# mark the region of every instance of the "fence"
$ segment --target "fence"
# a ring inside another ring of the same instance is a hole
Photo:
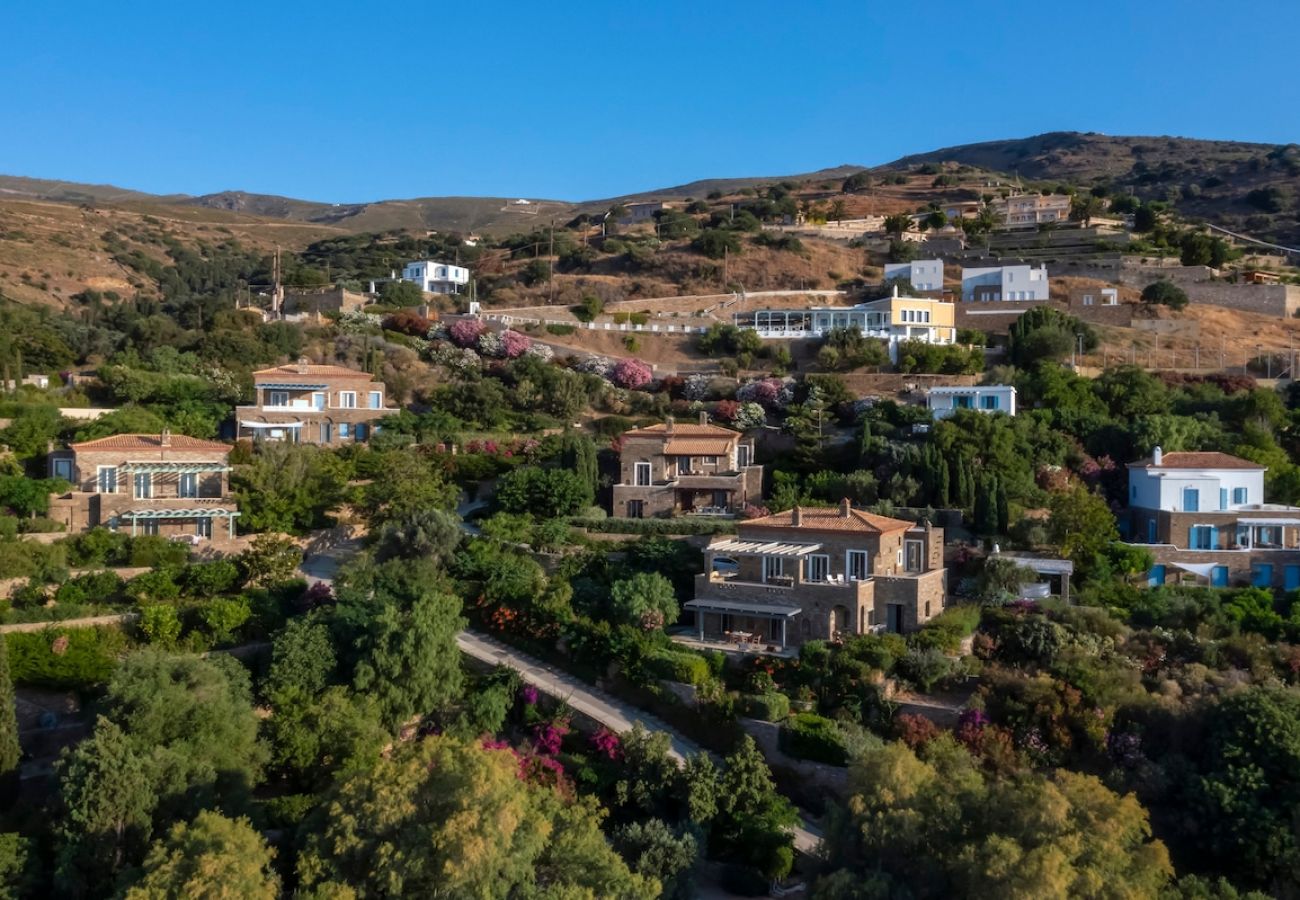
[[[678,334],[701,334],[709,331],[706,327],[698,326],[667,324],[648,324],[644,325],[631,323],[595,322],[584,323],[571,320],[563,320],[516,316],[508,314],[484,313],[483,318],[488,321],[500,322],[505,325],[524,324],[559,325],[588,331],[629,332]]]

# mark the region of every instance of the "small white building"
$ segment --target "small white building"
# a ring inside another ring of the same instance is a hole
[[[1004,413],[1013,417],[1016,413],[1016,388],[1010,385],[977,385],[968,387],[939,387],[928,390],[926,395],[927,405],[936,420],[948,418],[958,410],[967,409],[990,413]]]
[[[942,291],[944,280],[944,266],[942,260],[935,259],[931,260],[915,260],[910,262],[886,264],[884,268],[884,278],[886,282],[898,279],[905,279],[910,282],[913,288],[918,291]]]
[[[962,300],[967,302],[1012,301],[1047,301],[1050,295],[1047,269],[1045,264],[1037,268],[1025,265],[972,268],[962,268]]]
[[[469,281],[469,270],[464,267],[431,260],[408,262],[403,269],[401,280],[417,284],[422,291],[440,294],[457,294]]]

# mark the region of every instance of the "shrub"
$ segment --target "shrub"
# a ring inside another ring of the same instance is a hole
[[[635,358],[626,358],[618,361],[613,367],[610,373],[610,380],[619,387],[631,390],[639,389],[649,383],[653,377],[653,372],[647,364]]]
[[[486,327],[481,321],[474,319],[460,319],[452,324],[448,329],[448,336],[453,343],[462,348],[471,348],[476,345],[480,336],[486,331]]]
[[[189,566],[182,571],[180,581],[186,594],[199,597],[210,597],[232,590],[240,579],[240,571],[235,562],[228,560],[217,560],[211,562],[199,563]]]
[[[81,688],[106,682],[112,673],[119,658],[127,648],[127,639],[116,626],[72,629],[48,628],[38,632],[11,633],[5,636],[13,681],[17,684],[42,686],[61,689]]]
[[[723,519],[697,519],[677,518],[655,519],[630,519],[585,516],[570,518],[569,525],[585,529],[590,532],[603,533],[647,535],[675,535],[730,534],[736,531],[735,522]]]
[[[799,713],[787,720],[780,728],[779,745],[782,751],[793,757],[839,766],[847,765],[847,751],[838,727],[833,720],[811,713]]]
[[[1176,310],[1186,307],[1189,303],[1189,299],[1185,291],[1179,286],[1170,281],[1162,279],[1145,286],[1141,294],[1141,298],[1144,303],[1164,305]]]
[[[790,710],[790,700],[785,694],[774,691],[761,694],[746,695],[744,699],[744,713],[749,717],[771,722],[778,722],[788,718]]]
[[[546,330],[549,334],[557,336],[567,336],[576,333],[576,326],[559,324],[546,324]]]
[[[179,597],[180,591],[171,571],[164,569],[160,569],[140,574],[126,583],[125,590],[127,595],[136,602],[148,601],[159,602],[173,601]]]
[[[929,692],[936,684],[952,674],[954,664],[941,650],[933,648],[916,649],[909,649],[898,662],[898,673],[923,692]]]
[[[660,650],[650,655],[647,661],[649,671],[657,678],[698,686],[706,682],[710,676],[708,661],[696,654],[684,651]]]
[[[181,634],[182,626],[175,607],[165,604],[152,604],[141,608],[140,612],[139,627],[149,643],[166,647],[174,646]]]
[[[116,573],[108,571],[83,574],[61,584],[54,597],[59,604],[80,605],[89,603],[98,604],[111,604],[122,600],[124,582]]]

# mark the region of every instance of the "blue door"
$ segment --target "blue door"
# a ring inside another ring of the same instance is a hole
[[[1155,519],[1148,520],[1148,535],[1147,542],[1153,544],[1157,542],[1157,527]]]
[[[1183,492],[1183,510],[1187,512],[1195,512],[1199,511],[1199,490],[1194,488],[1185,488]]]
[[[1273,566],[1270,564],[1256,564],[1253,568],[1252,581],[1252,585],[1258,587],[1271,587],[1273,580]]]
[[[1293,590],[1300,587],[1300,565],[1286,565],[1284,572],[1284,589],[1288,590]]]
[[[1229,583],[1229,571],[1227,566],[1215,566],[1211,571],[1211,585],[1214,587],[1227,587]]]
[[[1149,586],[1162,586],[1165,582],[1165,565],[1154,565],[1150,571],[1148,580]]]

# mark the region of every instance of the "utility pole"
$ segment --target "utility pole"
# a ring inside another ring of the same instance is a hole
[[[554,304],[554,218],[552,217],[550,221],[550,228],[548,254],[548,280],[549,294],[548,303]]]
[[[275,247],[273,270],[273,279],[274,283],[272,299],[272,309],[273,317],[277,319],[281,318],[281,313],[283,298],[283,288],[281,282],[281,251],[278,243]]]

